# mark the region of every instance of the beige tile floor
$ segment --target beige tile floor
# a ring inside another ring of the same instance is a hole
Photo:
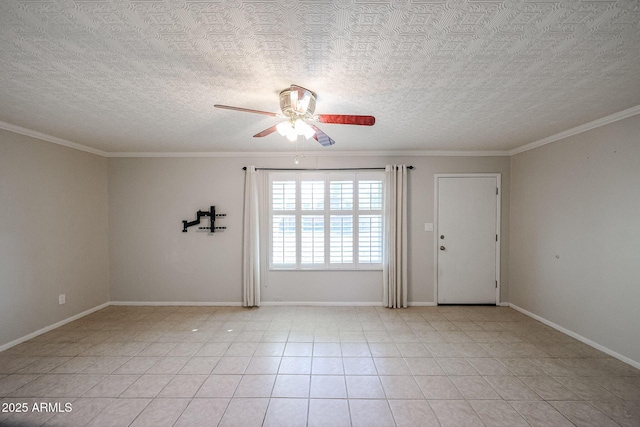
[[[306,426],[585,426],[640,426],[640,371],[506,307],[430,307],[393,310],[377,307],[267,307],[256,309],[220,307],[109,307],[0,353],[0,425],[33,426]]]

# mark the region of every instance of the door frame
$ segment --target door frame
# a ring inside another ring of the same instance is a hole
[[[439,232],[438,227],[439,221],[438,214],[439,206],[438,202],[439,198],[439,178],[483,178],[490,177],[496,179],[497,192],[496,203],[496,231],[497,235],[496,250],[496,285],[495,300],[496,306],[500,306],[500,295],[501,285],[500,264],[501,242],[501,198],[502,194],[501,185],[501,173],[454,173],[450,174],[434,174],[434,262],[434,303],[438,306],[438,262],[439,248],[438,240]]]

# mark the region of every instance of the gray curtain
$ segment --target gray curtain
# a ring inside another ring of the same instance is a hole
[[[260,215],[259,196],[258,173],[254,166],[247,166],[245,178],[244,211],[244,220],[243,229],[244,233],[243,250],[243,305],[246,307],[260,306],[260,279],[261,275],[260,254]]]
[[[383,240],[383,268],[384,304],[390,308],[402,308],[407,307],[407,260],[408,256],[407,247],[407,169],[406,165],[387,165],[385,169],[385,189],[384,196],[385,210]]]

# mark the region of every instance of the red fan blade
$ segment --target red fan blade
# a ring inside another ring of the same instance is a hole
[[[314,128],[315,133],[313,137],[322,145],[326,147],[330,146],[336,143],[336,142],[332,139],[321,130],[317,127],[313,125],[309,125],[313,130]]]
[[[258,110],[243,108],[224,105],[217,104],[213,107],[224,109],[243,112],[253,113],[271,116],[277,117],[281,116],[281,115],[277,113],[269,112]]]
[[[318,122],[324,123],[335,124],[343,124],[356,125],[371,126],[375,124],[375,117],[371,116],[351,115],[342,115],[322,114],[316,116]]]
[[[272,133],[278,129],[276,129],[277,125],[276,125],[273,126],[268,128],[254,135],[254,137],[263,137],[268,135]]]

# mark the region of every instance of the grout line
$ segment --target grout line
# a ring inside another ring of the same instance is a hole
[[[106,302],[65,319],[35,331],[24,336],[16,339],[0,346],[0,352],[2,352],[17,345],[29,340],[67,324],[93,313],[109,306],[110,302]]]
[[[636,368],[640,369],[640,363],[618,353],[591,340],[568,329],[561,326],[525,309],[510,303],[509,306],[514,309],[538,321],[583,343],[592,347]]]
[[[339,341],[316,341],[316,338],[321,337],[326,340],[325,332],[331,334],[332,328],[327,329],[323,328],[322,317],[315,317],[311,318],[307,317],[300,322],[300,325],[304,326],[308,326],[308,328],[298,329],[292,329],[295,325],[299,326],[295,320],[290,322],[288,326],[284,326],[287,330],[285,341],[277,343],[282,345],[282,350],[279,359],[278,367],[275,374],[275,376],[277,381],[278,372],[282,363],[287,344],[290,343],[290,338],[298,341],[291,341],[292,344],[300,344],[300,347],[309,348],[309,343],[311,348],[310,359],[310,369],[308,390],[307,397],[301,399],[306,399],[308,403],[306,417],[307,415],[307,422],[309,422],[311,399],[330,399],[323,397],[312,398],[310,394],[312,383],[311,381],[314,376],[313,371],[313,367],[316,359],[332,357],[331,353],[321,353],[316,357],[314,354],[316,347],[325,347],[324,344],[329,343],[339,344],[340,349],[340,353],[338,357],[340,357],[343,371],[343,374],[337,376],[343,377],[346,394],[346,397],[339,399],[342,400],[347,400],[348,415],[350,420],[352,416],[350,402],[351,400],[387,400],[387,405],[393,420],[395,420],[393,412],[391,409],[390,400],[397,400],[395,399],[388,399],[387,392],[381,382],[380,383],[384,396],[385,397],[371,398],[355,398],[351,399],[349,396],[346,380],[347,374],[344,370],[344,364],[345,356],[342,350],[343,341],[340,339],[339,332],[337,337],[334,336],[330,339],[336,339]],[[423,330],[420,328],[415,329],[408,323],[416,321],[410,317],[394,318],[386,317],[382,324],[386,329],[382,331],[374,330],[368,330],[366,331],[361,327],[361,331],[365,339],[364,341],[357,343],[362,345],[362,349],[367,348],[369,355],[367,358],[372,360],[376,375],[373,375],[380,381],[380,378],[387,375],[381,376],[378,368],[373,361],[374,357],[372,350],[374,349],[379,352],[382,351],[382,355],[378,354],[378,358],[382,357],[397,358],[405,362],[411,358],[404,355],[400,348],[401,344],[409,344],[413,341],[404,342],[403,340],[398,342],[394,340],[390,341],[384,341],[389,335],[392,338],[396,338],[394,334],[399,333],[399,329],[393,329],[397,326],[407,326],[418,338],[419,336],[417,330]],[[530,321],[514,312],[513,315],[518,317],[513,319],[501,317],[500,316],[489,319],[481,319],[467,320],[452,316],[448,316],[449,310],[445,310],[445,317],[447,322],[475,322],[487,322],[486,328],[479,330],[482,332],[487,331],[485,332],[495,333],[494,328],[501,327],[501,330],[507,331],[519,336],[524,336],[524,331],[521,326],[531,325],[537,322]],[[112,335],[102,341],[92,343],[93,346],[106,343],[138,342],[136,341],[127,341],[127,339],[136,339],[138,332],[134,333],[125,327],[124,330],[121,326],[115,331],[124,334],[120,337]],[[119,310],[112,313],[107,317],[103,316],[99,321],[107,321],[106,326],[112,326],[127,325],[128,319],[121,316],[114,316],[114,313],[137,313],[137,311],[132,311],[124,309],[117,309]],[[236,341],[240,336],[235,336],[231,342],[226,343],[228,346],[223,354],[220,358],[225,357],[226,352],[236,343],[240,344],[240,348],[244,344],[248,344],[263,343],[264,334],[270,329],[266,328],[263,332],[257,339],[251,334],[241,337],[244,339],[254,338],[254,341]],[[496,361],[510,371],[512,370],[502,362],[501,358],[519,358],[536,357],[534,356],[512,356],[508,355],[502,356],[498,353],[491,352],[486,356]],[[162,343],[165,341],[158,341],[161,337],[156,337],[155,341],[141,341],[145,344],[141,348],[136,350],[134,356],[120,356],[131,360],[137,357],[143,357],[145,356],[140,356],[143,351],[154,343],[160,342]],[[48,349],[47,344],[57,344],[64,335],[57,334],[49,336],[49,339],[40,340],[35,342],[44,348],[42,349]],[[447,345],[454,349],[458,350],[458,346],[464,344],[459,342],[449,342],[448,340],[456,337],[455,335],[450,337],[448,336],[446,331],[440,331],[434,328],[434,331],[442,334],[442,338],[446,341]],[[440,366],[439,361],[448,358],[446,357],[435,357],[428,349],[429,342],[424,342],[420,340],[415,342],[421,345],[431,356],[436,365]],[[245,321],[252,322],[252,318],[242,319],[225,318],[221,320],[222,324],[226,323],[245,322]],[[431,324],[431,322],[437,322],[439,327],[448,325],[439,324],[444,320],[436,318],[429,320],[424,315],[420,321],[425,324]],[[418,388],[424,399],[432,410],[433,414],[437,420],[437,416],[431,406],[431,402],[439,399],[427,399],[421,387],[418,383]],[[264,413],[263,421],[264,423],[273,397],[271,396],[275,387],[275,379],[268,397],[269,401],[267,405],[267,408]],[[67,328],[64,330],[73,332],[86,331],[88,330],[82,327],[87,325],[91,326],[91,321],[87,324],[83,324],[82,321],[79,321],[80,328]],[[403,376],[405,375],[409,376],[415,380],[416,376],[410,368],[410,374],[397,373],[396,371],[386,371],[388,375],[396,376],[399,375]],[[561,360],[564,358],[560,356],[545,355],[547,356],[537,356],[544,360],[552,362],[559,359]],[[271,318],[259,320],[257,317],[255,321],[260,321],[275,325],[284,320]],[[488,385],[497,392],[500,397],[499,399],[510,405],[511,402],[505,398],[493,384],[489,383]],[[193,353],[184,358],[187,359],[180,369],[182,369],[191,361],[197,358],[197,353]],[[465,355],[461,353],[458,357],[459,357],[468,363],[476,371],[478,370],[468,361],[475,359],[474,357]],[[173,332],[183,332],[180,325],[176,331],[175,326],[163,331],[163,332],[160,336]],[[189,406],[196,398],[195,396],[198,392],[197,390],[190,399],[190,401],[183,409],[177,419],[179,419]],[[234,390],[234,394],[237,390],[242,379],[251,374],[247,374],[246,369],[241,373],[239,374],[240,379]],[[101,328],[96,329],[89,327],[88,331],[89,334],[93,332],[100,333],[113,330]],[[171,381],[170,379],[155,396],[156,397],[150,398],[149,405],[154,399],[158,399],[158,397]],[[469,402],[475,399],[462,399],[468,404],[479,419],[482,419],[478,413]],[[239,332],[240,335],[244,332],[256,332],[252,329],[244,329],[248,326],[237,325],[238,328],[242,328]],[[535,330],[544,330],[550,333],[555,334],[552,330],[541,325],[537,325]],[[15,353],[13,356],[18,357],[27,357],[28,353],[23,350]],[[228,408],[233,396],[228,398],[227,406],[225,407],[220,416],[221,420],[228,409]],[[82,371],[78,372],[73,372],[69,374],[69,378],[75,378],[82,374]],[[174,338],[182,340],[179,342],[175,343],[174,347],[189,341],[183,341],[184,337],[182,339],[178,334]],[[482,349],[491,347],[493,344],[488,344],[483,347],[482,342],[479,343],[474,341],[474,344],[479,345]],[[479,370],[477,373],[485,382],[490,375],[482,375]],[[312,341],[309,342],[305,341],[303,342],[299,340],[309,340],[309,330],[313,330],[312,337]],[[465,334],[469,332],[462,329],[466,324],[464,325],[457,326],[458,330]],[[136,419],[148,408],[147,404],[136,416],[134,419]],[[51,356],[55,356],[56,352],[47,351],[44,357]],[[576,358],[583,358],[577,352],[576,355],[564,357],[571,357],[573,361]],[[178,370],[171,375],[172,380],[180,375]],[[362,326],[362,322],[367,322],[369,319],[358,319],[357,322],[360,322],[360,326]],[[509,344],[516,344],[508,340],[502,341],[501,339],[500,343]],[[391,350],[395,349],[399,352],[399,356],[397,353],[390,354],[387,350]],[[70,356],[68,360],[72,360],[76,357],[80,357],[81,352],[74,356]],[[312,313],[317,313],[314,309],[310,308],[308,309],[303,309],[302,312],[308,310]],[[456,374],[448,375],[445,371],[443,374],[446,378],[450,378]],[[515,371],[512,372],[513,377],[519,379],[522,377],[518,375],[517,376]],[[316,374],[316,376],[335,375],[331,373],[325,373],[323,374]],[[165,355],[169,352],[167,352],[161,356],[157,356],[159,359],[170,357]],[[597,408],[595,409],[608,417],[610,417],[605,412]],[[51,369],[54,370],[68,362],[64,362]],[[38,377],[52,374],[50,370],[45,374],[40,374]],[[255,357],[255,348],[251,353],[250,358]],[[116,374],[110,373],[104,374],[105,378]],[[139,335],[150,329],[147,326],[147,329],[139,331]],[[290,357],[297,357],[304,358],[309,357],[306,355],[301,356],[287,356]],[[215,369],[215,364],[211,372],[206,376],[211,378],[213,369]],[[585,398],[581,398],[581,402],[589,402],[589,400]],[[583,373],[583,368],[579,374],[582,375],[588,375],[588,372]],[[532,341],[531,344],[536,346],[539,340],[535,340],[536,342]],[[38,353],[33,353],[39,355],[34,357],[44,356],[42,352]],[[32,351],[36,351],[39,346],[34,346]],[[203,345],[213,341],[207,341],[199,344]],[[334,347],[331,346],[326,348],[333,351]],[[139,378],[147,374],[135,375]],[[173,313],[179,313],[176,309],[170,312]],[[558,410],[557,412],[564,417],[566,416]],[[184,336],[189,336],[189,332],[185,332]],[[201,389],[204,383],[203,382],[198,389],[199,391]],[[454,382],[453,386],[457,389],[459,388]],[[410,400],[410,398],[403,398],[404,401]],[[137,331],[135,324],[133,327],[134,331]],[[349,357],[363,357],[361,356],[355,355]],[[152,310],[163,310],[159,308],[155,308]],[[432,313],[437,313],[437,311],[427,311]],[[31,347],[26,347],[26,350],[31,350]],[[30,394],[40,395],[40,392]],[[177,320],[178,324],[182,324],[180,320]],[[111,322],[122,322],[120,323],[112,324]],[[549,401],[546,399],[542,399],[539,401]],[[417,311],[424,314],[426,311]],[[143,319],[137,319],[143,322],[146,321]],[[473,340],[472,333],[469,337]],[[288,397],[291,399],[297,399],[299,398]],[[353,328],[349,327],[349,333]],[[589,358],[597,356],[586,356]],[[617,374],[617,376],[624,376],[621,374]],[[281,310],[288,310],[286,307]],[[102,356],[91,356],[94,357],[104,357]],[[561,331],[565,335],[571,336]],[[241,358],[246,356],[237,356]],[[198,376],[203,374],[194,374]],[[135,397],[131,399],[140,399]],[[557,345],[563,346],[562,343]],[[247,354],[250,352],[242,353],[243,354]],[[141,316],[133,316],[137,318]],[[307,321],[309,325],[305,325]],[[318,331],[322,332],[318,335]],[[51,349],[55,350],[55,346]],[[232,358],[236,356],[228,356]],[[263,374],[255,374],[258,375],[265,375]],[[113,339],[115,341],[108,341]],[[104,351],[109,352],[108,349]],[[92,389],[90,387],[87,391]],[[155,356],[148,356],[151,357],[157,357]],[[334,311],[337,313],[340,311]],[[147,335],[145,338],[149,338]],[[82,338],[76,338],[79,340]],[[221,328],[216,328],[217,330]],[[25,385],[20,386],[24,387]],[[94,415],[98,416],[99,414]]]

